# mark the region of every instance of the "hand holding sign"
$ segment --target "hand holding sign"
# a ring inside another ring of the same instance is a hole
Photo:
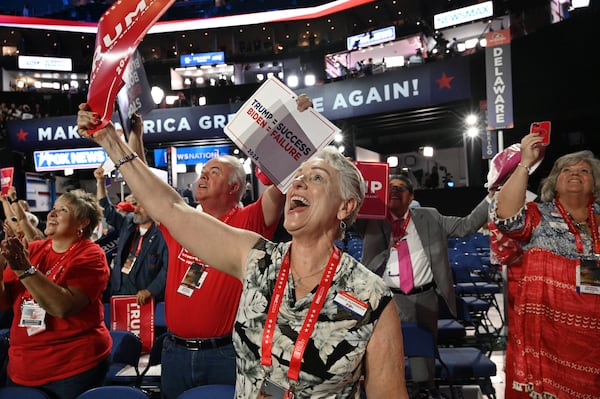
[[[291,177],[299,164],[309,159],[319,150],[329,144],[339,129],[312,108],[310,99],[304,95],[298,96],[275,77],[268,79],[240,109],[224,129],[225,132],[234,143],[259,166],[262,171],[284,194],[292,181]]]
[[[97,129],[104,127],[112,116],[116,96],[123,85],[122,77],[126,67],[134,51],[152,25],[166,12],[174,0],[137,0],[135,1],[123,1],[117,2],[104,13],[99,21],[97,34],[88,95],[88,102],[92,110],[98,113],[102,122],[98,125]]]
[[[364,162],[356,161],[355,164],[360,171],[365,180],[365,198],[357,216],[358,219],[385,219],[388,214],[389,175],[389,164],[386,162]]]
[[[13,167],[8,167],[6,168],[1,168],[0,171],[1,193],[3,195],[8,195],[9,188],[13,185],[13,181],[14,169]]]

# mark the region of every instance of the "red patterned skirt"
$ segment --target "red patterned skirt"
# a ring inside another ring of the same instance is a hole
[[[576,261],[562,257],[544,249],[531,249],[525,253],[522,263],[522,274],[519,289],[515,292],[513,318],[510,324],[507,347],[506,382],[506,398],[510,399],[527,397],[540,398],[567,398],[596,399],[600,398],[600,295],[578,293],[576,289]]]

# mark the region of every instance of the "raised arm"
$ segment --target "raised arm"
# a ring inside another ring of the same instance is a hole
[[[132,123],[131,127],[131,131],[129,132],[128,143],[134,152],[136,152],[142,161],[147,164],[147,160],[145,155],[145,151],[143,143],[143,124],[141,116],[137,114],[133,114],[131,118]]]
[[[187,205],[181,196],[171,187],[154,174],[138,157],[127,144],[120,139],[112,123],[100,130],[90,133],[100,122],[97,114],[90,112],[88,104],[81,104],[78,116],[78,133],[83,137],[91,139],[103,147],[123,175],[137,200],[141,202],[152,218],[165,226],[176,240],[193,254],[212,266],[224,272],[241,279],[243,275],[243,269],[248,253],[259,237],[256,233],[231,227]]]
[[[2,270],[2,273],[0,273],[0,311],[4,311],[10,308],[11,304],[10,292],[4,282],[3,276],[4,274],[3,272],[8,263],[6,259],[0,251],[0,270]],[[4,239],[4,231],[6,222],[0,226],[0,231],[2,232],[2,236]]]
[[[8,204],[17,220],[18,227],[22,231],[23,235],[29,242],[40,239],[44,239],[44,233],[34,226],[28,218],[26,213],[22,206],[17,198],[16,188],[10,186],[8,193]],[[12,216],[11,219],[12,222]]]
[[[540,155],[540,149],[539,144],[543,139],[537,134],[527,134],[521,141],[520,147],[521,161],[512,174],[496,195],[497,200],[496,213],[499,219],[505,219],[515,215],[523,206],[525,202],[529,173],[529,169],[536,161]]]
[[[94,170],[94,176],[96,180],[97,190],[96,199],[99,201],[107,196],[107,190],[104,172],[104,170],[102,167],[98,167],[98,168]]]
[[[0,202],[2,202],[3,209],[6,220],[4,221],[11,227],[12,231],[16,229],[18,225],[17,226],[16,216],[11,206],[10,200],[12,201],[9,196],[4,194],[0,194]]]
[[[262,203],[263,212],[266,226],[270,226],[274,223],[278,222],[282,214],[285,202],[285,196],[275,185],[271,184],[265,191],[263,194]],[[300,94],[296,101],[298,111],[302,112],[313,106],[312,100],[305,94]]]

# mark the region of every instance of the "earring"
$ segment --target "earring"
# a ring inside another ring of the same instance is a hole
[[[81,228],[80,227],[77,231],[77,237],[80,238],[82,237],[83,233],[83,229]]]
[[[347,227],[347,225],[344,220],[340,220],[339,226],[341,231],[345,231]]]

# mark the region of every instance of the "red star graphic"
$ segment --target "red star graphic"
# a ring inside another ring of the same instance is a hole
[[[438,83],[438,89],[440,89],[440,90],[444,88],[451,89],[451,85],[450,84],[454,77],[450,77],[445,74],[445,72],[443,72],[441,78],[435,81]]]
[[[17,134],[17,137],[18,141],[26,141],[27,137],[27,135],[30,133],[25,131],[21,128]]]

